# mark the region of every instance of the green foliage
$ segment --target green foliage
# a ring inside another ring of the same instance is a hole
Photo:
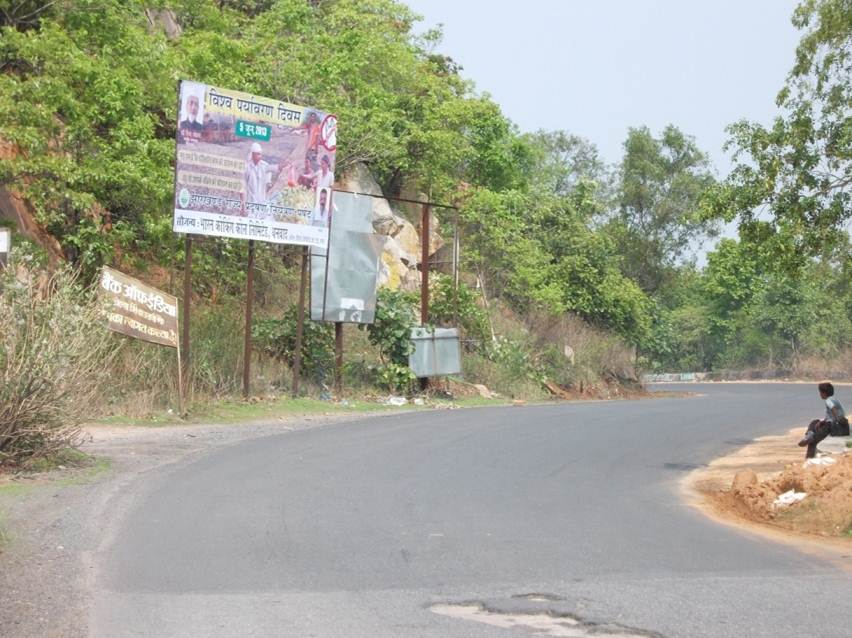
[[[534,186],[550,193],[562,196],[570,196],[581,181],[593,184],[605,192],[610,188],[610,176],[596,146],[587,140],[564,131],[540,131],[523,136],[529,145],[535,162],[530,178]]]
[[[411,330],[413,326],[417,325],[415,311],[416,298],[413,294],[381,287],[378,293],[375,319],[373,324],[359,324],[358,328],[367,330],[370,343],[378,347],[380,352],[380,357],[383,363],[404,366],[408,366],[408,357],[414,348],[411,339]]]
[[[615,245],[606,235],[592,229],[591,220],[600,210],[595,184],[581,181],[567,197],[550,195],[544,192],[530,193],[510,191],[499,194],[484,189],[471,193],[461,211],[461,219],[465,222],[466,260],[478,273],[490,294],[507,297],[520,305],[555,313],[573,311],[595,324],[608,327],[636,343],[646,340],[650,329],[650,300],[634,282],[619,271],[620,258]]]
[[[617,190],[617,209],[606,229],[613,238],[622,257],[623,272],[638,282],[643,291],[653,294],[664,286],[670,274],[697,241],[714,232],[714,224],[700,217],[699,203],[704,192],[714,181],[707,156],[699,150],[694,140],[669,124],[658,139],[646,127],[630,129],[625,144],[625,154],[620,167]]]
[[[838,232],[852,216],[852,52],[852,4],[847,0],[805,0],[796,8],[792,23],[804,32],[796,52],[796,62],[776,100],[780,112],[770,127],[744,120],[731,125],[729,147],[734,150],[737,164],[726,182],[710,193],[706,202],[708,213],[728,220],[737,219],[742,230],[761,218],[768,217],[766,240],[773,241],[776,264],[791,272],[800,268],[809,255],[821,254],[838,240]]]
[[[375,381],[378,386],[393,392],[409,392],[416,377],[410,368],[406,365],[390,362],[375,367]]]
[[[192,350],[191,357],[191,379],[193,390],[215,397],[226,395],[237,390],[241,385],[244,335],[243,306],[238,300],[226,299],[223,303],[198,305],[192,310],[191,323]]]
[[[672,292],[663,311],[663,318],[668,330],[668,348],[651,353],[659,366],[682,370],[701,370],[763,367],[794,369],[806,358],[816,357],[826,361],[842,357],[852,339],[852,322],[847,311],[849,304],[848,264],[852,256],[848,241],[827,259],[805,261],[796,275],[778,267],[769,254],[763,254],[749,242],[724,239],[708,257],[708,263],[703,272],[685,277],[680,283],[682,290]]]
[[[477,349],[482,350],[487,347],[491,337],[487,313],[479,304],[480,296],[463,282],[459,282],[457,289],[454,289],[452,278],[446,275],[437,273],[430,275],[430,322],[436,325],[446,325],[460,328],[462,338],[466,340],[469,349]]]
[[[410,293],[382,288],[378,291],[375,320],[373,324],[359,324],[358,329],[367,330],[369,342],[378,347],[381,365],[371,368],[376,383],[382,387],[394,391],[407,391],[415,379],[414,375],[408,366],[408,356],[413,350],[414,345],[411,339],[411,328],[417,324],[415,312],[416,296]]]
[[[4,141],[13,145],[13,157],[0,160],[0,184],[12,184],[23,192],[35,211],[38,222],[60,239],[70,259],[91,272],[118,249],[129,248],[142,221],[153,207],[162,211],[168,201],[172,180],[170,164],[174,153],[173,141],[162,135],[162,127],[174,117],[174,81],[168,70],[173,65],[161,39],[149,36],[142,13],[117,1],[89,2],[81,0],[70,5],[67,11],[43,19],[39,29],[25,33],[4,27],[0,33],[0,66],[7,71],[0,75],[0,128]]]
[[[323,382],[334,364],[334,335],[332,324],[312,321],[306,316],[303,329],[301,356],[301,367],[306,377],[310,378],[319,384]],[[298,306],[293,305],[286,311],[281,319],[261,319],[254,322],[252,329],[252,334],[259,347],[268,354],[284,361],[292,368],[296,349],[296,339]]]
[[[548,377],[547,369],[534,353],[534,349],[528,344],[501,336],[492,342],[489,346],[487,354],[488,358],[507,370],[512,378],[529,380],[541,386]]]

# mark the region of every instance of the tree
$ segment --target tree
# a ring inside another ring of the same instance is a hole
[[[788,270],[800,268],[807,256],[827,250],[835,237],[834,231],[845,226],[852,215],[852,56],[852,0],[804,0],[795,11],[791,22],[804,32],[796,52],[796,62],[776,100],[780,112],[770,127],[744,120],[731,125],[728,148],[733,149],[736,166],[727,180],[711,193],[707,203],[710,214],[729,220],[738,219],[742,228],[757,219],[768,219],[771,234],[783,237],[778,243],[787,249],[776,254],[776,262]]]
[[[631,128],[624,145],[625,155],[618,172],[616,208],[606,228],[614,239],[621,255],[625,274],[636,280],[644,291],[652,295],[664,284],[672,268],[686,256],[694,242],[714,233],[716,224],[700,217],[698,204],[703,193],[714,181],[706,155],[698,149],[694,140],[672,125],[665,128],[660,138],[655,138],[647,127]]]
[[[556,195],[568,196],[581,180],[594,182],[599,185],[599,191],[606,192],[610,177],[605,164],[600,157],[597,147],[586,139],[563,131],[540,131],[524,136],[532,147],[535,164],[531,178],[541,187]]]

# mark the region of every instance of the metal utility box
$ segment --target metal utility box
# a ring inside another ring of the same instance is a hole
[[[418,378],[449,375],[461,373],[461,363],[459,335],[457,328],[435,328],[417,327],[412,329],[411,338],[415,346],[414,350],[409,356],[409,366]]]

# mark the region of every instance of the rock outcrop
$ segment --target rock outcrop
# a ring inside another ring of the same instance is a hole
[[[422,255],[419,230],[420,206],[416,204],[392,203],[384,198],[380,187],[364,164],[359,163],[354,166],[341,177],[337,185],[342,190],[373,195],[372,223],[375,233],[388,236],[382,256],[379,285],[394,289],[419,290],[421,277],[419,266]],[[431,257],[445,244],[439,233],[439,222],[433,210],[430,217],[429,251]],[[421,199],[426,196],[406,194],[412,199]]]

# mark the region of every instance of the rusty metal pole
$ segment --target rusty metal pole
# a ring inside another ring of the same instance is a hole
[[[429,204],[424,204],[422,209],[421,226],[421,325],[425,326],[428,322],[429,310],[429,274],[430,222],[430,208]],[[426,391],[429,386],[429,377],[424,377],[420,379],[420,387],[421,391]]]
[[[429,226],[430,220],[430,205],[425,203],[422,209],[421,226],[421,324],[424,325],[428,322],[429,298],[429,258],[430,230]]]
[[[243,384],[243,395],[246,400],[250,395],[250,378],[251,356],[252,351],[251,334],[253,295],[253,281],[254,259],[255,247],[254,240],[249,240],[248,245],[248,264],[246,292],[245,330],[244,353]]]
[[[341,398],[342,392],[342,377],[343,355],[343,322],[335,322],[335,393],[338,400]]]
[[[181,364],[183,368],[182,379],[178,382],[185,384],[186,387],[181,390],[184,395],[188,394],[187,391],[191,385],[190,362],[190,330],[192,263],[192,237],[188,233],[185,238],[185,258],[184,279],[183,302],[182,316],[183,320],[182,330],[181,357]]]
[[[299,393],[302,346],[304,327],[304,318],[305,302],[307,283],[307,267],[309,255],[309,248],[305,245],[302,250],[299,296],[297,314],[296,339],[294,353],[293,378],[292,393],[293,397],[297,397]]]
[[[458,329],[458,301],[459,279],[459,250],[460,246],[459,225],[459,219],[458,210],[456,208],[454,218],[453,245],[453,261],[452,265],[453,275],[453,292],[454,298],[453,305],[454,311],[453,322],[453,326]]]

